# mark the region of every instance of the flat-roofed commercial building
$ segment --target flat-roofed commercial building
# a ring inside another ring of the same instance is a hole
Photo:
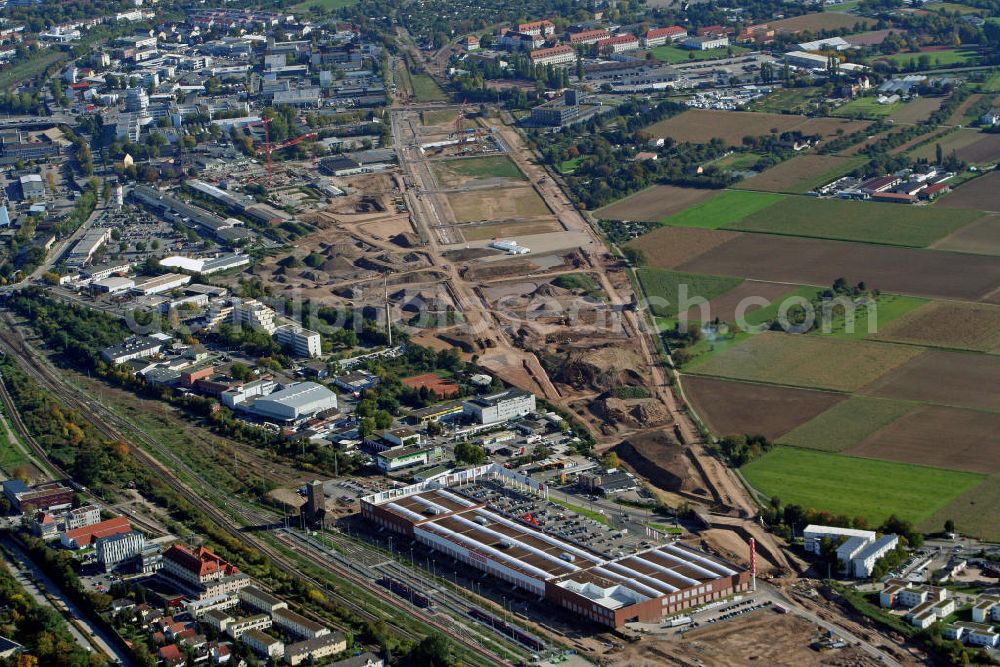
[[[503,479],[545,495],[545,485],[494,463],[407,487],[374,494],[361,500],[362,515],[377,525],[399,532],[503,581],[530,592],[594,622],[616,628],[630,622],[658,622],[663,616],[747,590],[750,582],[749,573],[723,561],[675,542],[621,557],[611,557],[494,511],[484,503],[448,486],[479,479]]]
[[[463,407],[464,413],[480,424],[488,424],[497,423],[529,414],[536,409],[536,398],[532,393],[519,389],[510,389],[504,391],[475,398],[465,402]]]
[[[285,421],[292,421],[311,416],[324,411],[338,408],[337,396],[324,386],[314,382],[301,382],[257,399],[252,406],[251,411],[258,416]]]

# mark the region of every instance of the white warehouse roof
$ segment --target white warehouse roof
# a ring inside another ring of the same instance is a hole
[[[290,421],[306,416],[310,416],[322,411],[337,407],[337,395],[324,386],[314,382],[303,382],[292,385],[266,396],[257,399],[251,408],[252,412],[261,416]]]

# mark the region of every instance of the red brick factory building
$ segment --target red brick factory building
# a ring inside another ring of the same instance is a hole
[[[362,515],[368,520],[406,536],[594,622],[616,628],[630,622],[659,622],[663,617],[750,589],[750,573],[719,559],[675,542],[619,557],[610,557],[489,509],[485,503],[465,495],[455,485],[487,478],[544,496],[548,493],[544,485],[493,463],[426,482],[367,496],[361,500]]]

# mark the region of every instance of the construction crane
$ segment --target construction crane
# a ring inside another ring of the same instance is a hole
[[[464,100],[460,106],[458,114],[455,121],[455,134],[461,144],[464,137],[465,125],[465,112],[467,104]]]
[[[313,132],[310,132],[276,145],[271,146],[268,150],[272,153],[298,144],[307,139],[313,139],[317,137],[317,133]]]
[[[247,127],[263,126],[265,137],[264,147],[266,154],[267,184],[269,190],[272,184],[272,170],[271,153],[269,131],[268,127],[271,119],[265,116],[259,120],[248,124]]]

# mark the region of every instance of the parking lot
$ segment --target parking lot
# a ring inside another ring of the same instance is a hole
[[[497,482],[487,481],[461,487],[462,493],[487,503],[491,509],[513,517],[517,517],[541,528],[550,534],[581,545],[610,557],[622,556],[653,544],[629,533],[613,529],[595,520],[575,513],[553,502],[503,486]]]

